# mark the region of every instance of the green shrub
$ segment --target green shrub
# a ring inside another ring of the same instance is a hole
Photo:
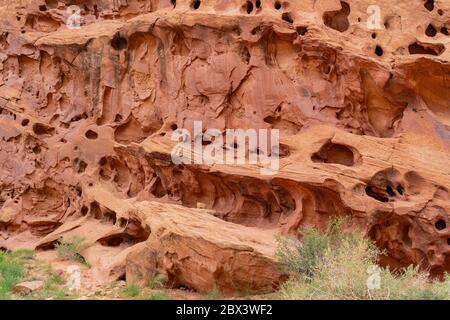
[[[155,292],[153,293],[146,297],[147,300],[170,300],[170,298],[166,293],[162,292]]]
[[[148,282],[148,287],[151,289],[160,289],[164,287],[167,280],[165,276],[160,274],[157,275],[151,278],[150,279]]]
[[[328,229],[325,233],[321,232],[313,227],[307,227],[302,231],[303,241],[291,237],[283,238],[277,237],[278,247],[276,253],[283,268],[288,272],[300,274],[307,278],[311,278],[315,271],[316,267],[323,259],[327,250],[341,241],[342,236],[339,231],[340,229],[341,221],[336,219],[330,222]]]
[[[67,299],[66,293],[63,286],[65,282],[63,278],[58,274],[54,272],[49,272],[48,278],[46,280],[45,287],[41,290],[37,292],[32,296],[41,300],[48,298],[52,298],[58,300],[62,300]]]
[[[378,268],[376,264],[381,254],[374,244],[359,233],[355,232],[346,234],[340,231],[339,222],[330,227],[327,232],[323,233],[313,228],[306,229],[303,234],[303,242],[286,239],[279,239],[279,244],[278,256],[282,265],[292,274],[292,278],[282,286],[276,297],[284,299],[449,299],[450,278],[443,282],[432,281],[426,272],[420,271],[412,266],[397,274],[391,273],[388,269]],[[373,272],[377,272],[381,281],[380,287],[369,289],[368,280]]]
[[[124,298],[134,298],[139,296],[140,294],[140,288],[137,284],[131,283],[133,284],[128,284],[122,288],[121,292],[121,296]]]
[[[15,253],[8,253],[0,251],[0,299],[9,299],[11,290],[14,286],[16,284],[22,280],[23,274],[23,261],[19,254]]]
[[[210,291],[205,294],[204,299],[207,300],[223,300],[224,298],[223,294],[222,293],[219,289],[215,288],[215,289]]]
[[[11,257],[17,258],[21,260],[29,260],[33,259],[35,255],[35,251],[34,251],[30,249],[19,249],[10,253]]]
[[[304,233],[303,243],[294,238],[277,238],[279,245],[278,249],[276,253],[279,259],[281,264],[286,271],[294,273],[302,274],[306,277],[312,277],[316,266],[323,257],[329,245],[328,239],[326,235],[321,233],[315,229],[308,227]]]
[[[81,252],[86,248],[85,239],[81,237],[70,237],[72,238],[62,239],[54,246],[58,256],[63,259],[77,261],[83,263],[87,263],[81,254]]]
[[[49,277],[47,281],[49,285],[63,285],[65,282],[62,276],[57,273],[53,272],[52,272]]]
[[[41,289],[28,293],[20,293],[21,298],[30,299],[37,299],[42,300],[47,298],[60,299],[67,299],[72,297],[65,294],[64,287],[64,279],[58,274],[53,271],[50,265],[44,265],[35,260],[32,264],[25,265],[25,262],[33,258],[35,253],[31,250],[25,249],[21,249],[16,251],[8,253],[4,252],[0,252],[0,299],[7,299],[11,298],[11,291],[16,284],[23,281],[40,280],[45,280],[45,286]],[[30,273],[31,269],[34,271]]]

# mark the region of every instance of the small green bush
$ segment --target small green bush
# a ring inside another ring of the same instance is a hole
[[[10,294],[13,287],[22,280],[24,272],[23,260],[20,253],[9,253],[0,251],[0,299],[2,300],[10,298]]]
[[[170,298],[166,293],[162,292],[153,292],[155,293],[151,293],[148,297],[147,295],[146,300],[170,300]]]
[[[321,233],[315,229],[308,227],[304,233],[304,239],[303,243],[296,239],[292,238],[277,238],[279,245],[278,249],[276,253],[279,259],[281,264],[286,271],[301,274],[309,278],[313,276],[316,266],[323,257],[329,245],[328,239],[326,235]]]
[[[148,282],[148,287],[151,289],[160,289],[164,287],[167,280],[165,276],[160,274],[157,275],[151,278],[150,279]]]
[[[81,254],[81,252],[86,248],[85,239],[81,237],[70,237],[72,238],[62,239],[54,246],[58,256],[63,259],[77,261],[83,263],[87,263]]]
[[[121,292],[121,296],[124,298],[134,298],[139,296],[140,294],[140,288],[137,284],[131,283],[133,284],[128,284],[122,288]]]
[[[66,294],[64,289],[63,288],[64,283],[64,279],[58,274],[51,272],[49,276],[46,281],[45,287],[43,289],[36,293],[36,298],[40,299],[53,298],[57,300],[62,300],[66,299]]]
[[[316,267],[323,259],[326,253],[325,251],[341,241],[342,236],[339,230],[342,222],[339,220],[335,219],[330,222],[328,229],[325,233],[321,232],[313,227],[307,227],[302,231],[303,241],[300,241],[295,238],[281,238],[277,235],[278,248],[276,252],[280,262],[285,271],[300,274],[307,278],[311,278],[315,271]]]
[[[411,266],[398,273],[392,273],[387,269],[377,267],[377,262],[382,252],[370,241],[361,234],[356,232],[345,234],[341,231],[339,223],[334,223],[325,233],[313,228],[307,228],[303,233],[303,242],[287,238],[279,239],[279,246],[278,255],[281,265],[293,276],[281,288],[275,297],[283,299],[403,299],[449,299],[450,277],[442,282],[430,280],[427,273]],[[377,270],[381,287],[369,289],[368,280],[371,275],[372,270]]]
[[[29,260],[33,259],[35,255],[35,251],[34,251],[30,249],[19,249],[10,253],[11,257],[20,259],[21,260]]]
[[[47,282],[49,286],[54,285],[61,285],[65,284],[65,282],[62,276],[57,273],[53,272],[51,273],[50,273],[49,277],[47,280]]]
[[[222,293],[219,289],[216,288],[206,293],[204,297],[205,300],[223,300],[224,298],[223,294]]]

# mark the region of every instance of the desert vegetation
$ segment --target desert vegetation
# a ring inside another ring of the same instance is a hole
[[[278,238],[279,246],[277,254],[281,264],[291,275],[290,279],[283,285],[275,297],[281,299],[342,299],[349,300],[420,299],[450,299],[450,275],[446,274],[442,281],[431,279],[428,273],[414,266],[410,266],[404,269],[392,271],[387,268],[378,267],[377,263],[379,258],[384,252],[378,249],[372,242],[356,231],[344,233],[341,227],[341,221],[336,220],[331,223],[326,231],[322,232],[313,227],[308,227],[301,231],[302,241],[292,238]]]

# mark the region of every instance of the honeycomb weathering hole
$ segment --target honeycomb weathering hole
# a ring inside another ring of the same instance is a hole
[[[39,123],[34,123],[32,127],[33,132],[37,135],[46,135],[50,136],[54,134],[55,129],[45,124]]]
[[[365,189],[365,191],[368,196],[373,198],[377,200],[377,201],[384,202],[389,202],[389,198],[378,192],[374,190],[375,189],[371,186],[367,186]]]
[[[383,54],[383,49],[381,47],[377,45],[375,50],[375,54],[378,56],[382,56]]]
[[[112,235],[98,240],[99,243],[104,246],[116,247],[120,245],[126,240],[126,236],[118,235]]]
[[[446,229],[446,222],[442,219],[440,219],[435,222],[435,228],[440,231]]]
[[[291,24],[294,22],[291,14],[292,13],[286,12],[282,14],[282,20],[283,20]]]
[[[414,175],[411,171],[403,175],[397,170],[393,168],[389,168],[377,172],[369,181],[365,190],[367,195],[381,202],[388,202],[391,200],[405,199],[406,194],[410,195],[416,192],[415,185],[422,185],[420,176]],[[406,179],[406,185],[405,183],[403,179]]]
[[[314,162],[335,163],[347,166],[352,166],[356,163],[359,158],[359,154],[351,148],[347,146],[341,144],[337,144],[330,142],[328,142],[320,148],[320,150],[312,155],[311,160]]]
[[[253,11],[253,3],[251,1],[247,1],[245,5],[245,9],[248,15],[249,14]]]
[[[201,2],[200,0],[196,0],[192,2],[191,7],[196,10],[200,8]]]
[[[86,162],[77,158],[74,161],[74,165],[75,163],[77,173],[81,174],[82,173],[86,170],[87,166],[88,166]]]
[[[386,191],[388,195],[392,197],[396,196],[396,194],[393,189],[392,186],[388,185],[386,187]]]
[[[298,34],[303,36],[304,35],[306,34],[308,30],[306,26],[298,26],[296,29],[296,30]]]
[[[437,56],[441,55],[445,50],[445,46],[442,44],[424,44],[417,42],[413,43],[408,46],[408,50],[411,55],[416,54],[432,55]]]
[[[345,32],[349,27],[348,15],[350,14],[350,5],[345,2],[341,1],[341,10],[335,11],[328,11],[323,14],[323,21],[326,26],[340,32]]]
[[[128,43],[127,39],[121,36],[117,33],[113,38],[111,41],[111,46],[116,50],[122,50],[127,48],[128,44]]]
[[[85,134],[86,138],[90,139],[91,140],[97,139],[98,135],[95,131],[91,130],[88,130]]]
[[[437,31],[435,27],[431,24],[429,24],[425,32],[428,37],[435,37],[437,33]]]
[[[289,146],[284,144],[280,144],[279,146],[278,155],[280,158],[284,158],[290,155],[290,150]],[[262,152],[258,147],[257,153]]]
[[[434,9],[434,0],[426,0],[424,4],[424,7],[429,11],[433,11]]]
[[[52,8],[57,8],[58,4],[58,1],[56,0],[45,0],[45,4],[46,2],[47,7]]]

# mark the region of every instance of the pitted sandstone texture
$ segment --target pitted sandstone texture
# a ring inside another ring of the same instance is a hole
[[[323,229],[332,216],[346,217],[346,228],[360,228],[388,254],[380,263],[394,268],[416,263],[438,277],[450,268],[450,2],[446,0],[379,1],[297,0],[284,1],[262,0],[29,0],[15,1],[1,0],[0,11],[0,247],[6,251],[24,247],[50,251],[59,239],[76,235],[84,237],[88,245],[83,254],[95,279],[103,283],[126,277],[127,281],[142,281],[159,273],[166,274],[172,285],[206,291],[217,288],[227,294],[273,291],[287,277],[277,266],[275,234],[293,234],[311,224]],[[194,121],[202,121],[205,128],[279,129],[281,135],[280,170],[273,176],[262,176],[257,165],[176,165],[171,162],[172,132],[180,128],[192,129]],[[66,25],[70,5],[79,5],[81,16],[81,29],[68,29]],[[380,8],[379,29],[368,28],[372,4]]]

